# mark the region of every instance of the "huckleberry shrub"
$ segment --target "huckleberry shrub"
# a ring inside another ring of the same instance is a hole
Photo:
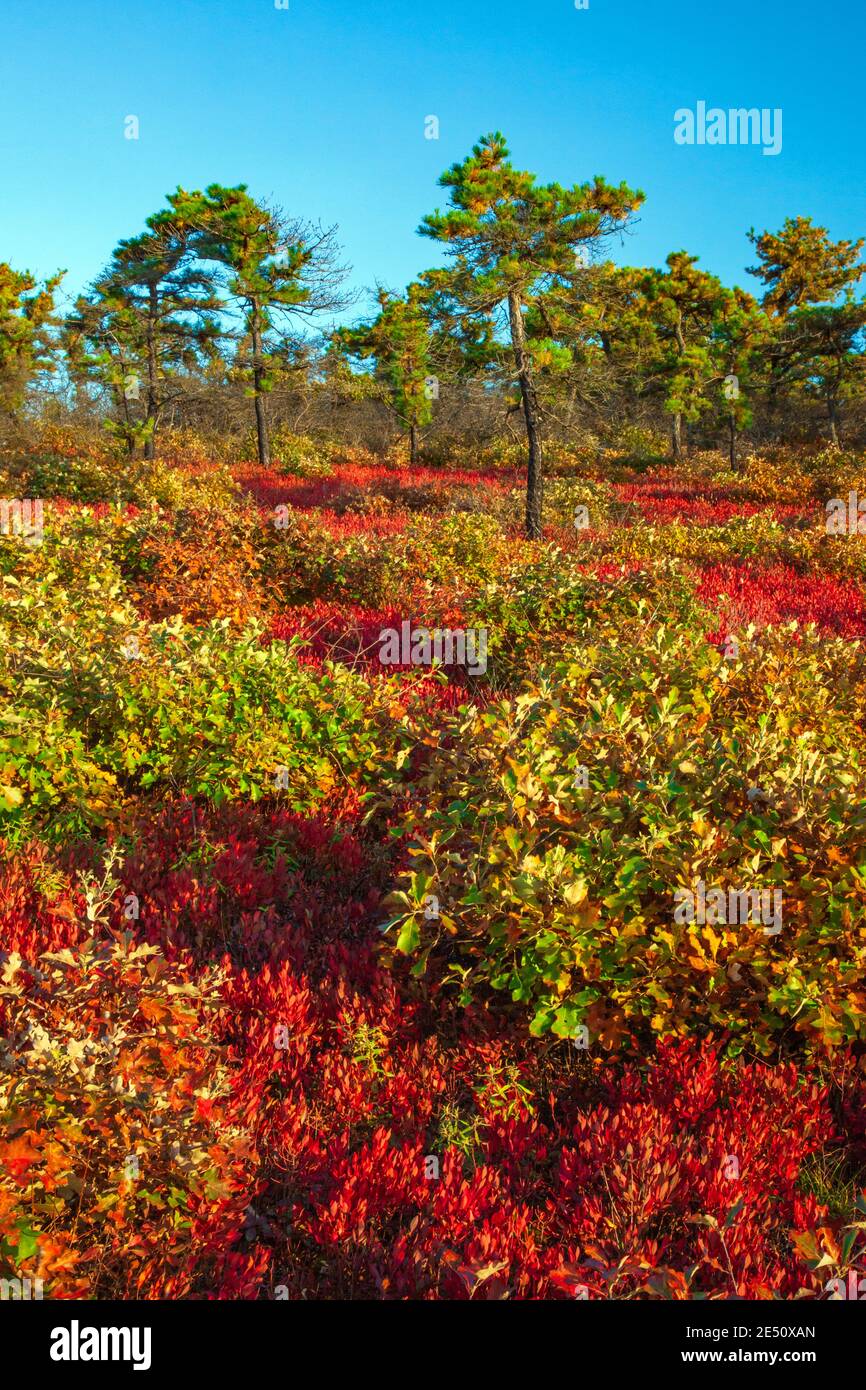
[[[431,630],[424,628],[413,629],[410,621],[404,620],[399,631],[392,628],[381,628],[379,635],[379,660],[382,665],[423,666],[442,665],[464,666],[470,675],[479,675],[487,672],[487,628]]]

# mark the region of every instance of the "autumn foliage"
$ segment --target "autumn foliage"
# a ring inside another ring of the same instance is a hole
[[[828,1281],[862,1269],[866,1146],[863,733],[866,716],[866,539],[824,532],[826,461],[754,459],[735,477],[708,455],[680,474],[635,472],[622,460],[560,456],[548,486],[549,538],[520,539],[523,499],[509,457],[449,468],[390,466],[293,439],[305,471],[210,460],[205,445],[179,438],[172,463],[132,469],[110,502],[94,502],[111,456],[56,434],[16,460],[16,495],[37,475],[47,502],[41,545],[4,538],[0,559],[0,1277],[41,1277],[50,1298],[311,1299],[827,1298]],[[674,894],[697,879],[729,886],[759,880],[784,894],[784,928],[674,921]],[[486,628],[488,669],[383,667],[379,634],[406,619],[431,629]]]

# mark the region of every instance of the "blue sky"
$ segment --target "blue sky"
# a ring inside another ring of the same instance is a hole
[[[435,246],[415,234],[421,215],[447,200],[435,179],[486,130],[502,129],[518,165],[563,183],[582,182],[596,173],[643,188],[648,198],[636,229],[613,258],[633,264],[660,264],[669,250],[685,247],[725,281],[751,284],[748,227],[777,229],[787,215],[809,214],[839,238],[866,234],[866,163],[861,112],[866,11],[861,0],[732,0],[711,7],[668,0],[590,0],[586,11],[566,0],[291,0],[286,11],[267,0],[61,0],[37,5],[1,0],[0,145],[5,196],[0,207],[0,258],[41,275],[66,267],[66,291],[75,293],[103,266],[118,238],[134,234],[174,187],[240,182],[299,216],[336,224],[355,286],[401,286],[438,257]],[[782,108],[784,145],[776,158],[753,146],[680,146],[673,141],[674,112],[703,100],[708,106]],[[140,139],[124,139],[124,117],[139,117]],[[424,139],[425,116],[439,117],[439,140]]]

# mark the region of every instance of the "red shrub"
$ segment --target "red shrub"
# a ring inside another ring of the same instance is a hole
[[[746,517],[766,513],[781,522],[800,519],[808,514],[808,509],[796,504],[769,504],[731,495],[725,488],[707,486],[700,482],[685,482],[674,474],[657,474],[649,478],[616,485],[614,490],[618,499],[647,523],[664,524],[677,520],[700,526],[721,526],[735,517]],[[623,520],[630,520],[627,510]]]
[[[160,949],[137,986],[122,953],[110,970],[56,977],[50,1002],[59,1030],[103,1040],[102,1008],[129,1015],[122,1037],[155,1096],[169,1084],[171,1126],[178,1134],[205,1135],[227,1187],[185,1177],[189,1219],[179,1266],[171,1209],[150,1208],[138,1237],[123,1221],[110,1223],[95,1246],[92,1225],[43,1231],[40,1248],[50,1296],[126,1294],[234,1298],[271,1296],[280,1285],[290,1297],[482,1298],[647,1295],[794,1296],[801,1286],[819,1296],[835,1267],[812,1272],[793,1243],[795,1233],[810,1232],[826,1246],[839,1228],[802,1186],[809,1158],[846,1137],[863,1145],[866,1094],[853,1058],[844,1070],[840,1132],[822,1083],[791,1065],[724,1064],[710,1044],[668,1043],[640,1068],[527,1037],[520,1015],[477,1008],[462,1011],[377,958],[382,895],[393,876],[389,852],[347,814],[341,821],[307,820],[273,807],[228,805],[216,811],[184,802],[138,818],[104,927],[108,947],[125,932]],[[87,932],[80,918],[79,874],[93,856],[89,845],[67,858],[62,899],[72,905],[64,928],[29,870],[8,871],[0,892],[7,925],[30,958]],[[17,1137],[0,1150],[7,1230],[29,1204],[42,1168],[15,1166]],[[124,1097],[104,1095],[102,1129],[74,1131],[86,1156],[106,1144],[102,1182],[129,1146],[113,1139]],[[211,975],[221,957],[221,992],[192,1033],[184,991]],[[220,1090],[201,1089],[202,1046],[219,1064]],[[44,1146],[51,1131],[22,1113],[21,1137]],[[19,1028],[20,999],[0,993],[6,1030]],[[146,1109],[136,1111],[145,1148],[152,1132]],[[136,894],[139,916],[130,922],[122,913],[129,894]],[[162,1043],[145,1046],[149,1028],[164,1032]]]
[[[751,622],[757,625],[785,623],[794,620],[802,624],[814,623],[823,631],[845,638],[866,637],[866,601],[858,585],[819,574],[802,574],[791,566],[780,564],[761,569],[733,563],[710,566],[703,570],[697,589],[699,598],[718,612],[720,619],[720,639],[733,627]]]

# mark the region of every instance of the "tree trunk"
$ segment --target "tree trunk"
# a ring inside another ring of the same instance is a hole
[[[254,303],[251,316],[251,330],[253,357],[253,369],[254,401],[256,420],[258,456],[259,465],[263,468],[270,467],[269,445],[262,384],[264,376],[264,369],[262,364],[263,344],[259,318],[258,306]]]
[[[256,418],[257,440],[258,460],[261,467],[266,468],[270,466],[269,445],[263,395],[257,386],[255,393],[254,401]]]
[[[117,399],[124,426],[124,437],[129,458],[134,460],[136,447],[134,426],[125,384],[128,380],[130,374],[121,354],[119,361],[122,378],[124,385]]]
[[[840,443],[839,431],[837,425],[838,414],[836,400],[831,396],[827,398],[827,406],[830,437],[831,442],[834,446],[839,447]]]
[[[672,448],[673,460],[677,462],[681,461],[683,456],[682,423],[682,417],[680,413],[676,413],[673,417],[672,424]]]
[[[672,428],[672,452],[674,462],[680,462],[683,456],[682,414],[678,412],[673,415]],[[682,326],[682,312],[678,308],[676,322],[674,326],[678,355],[682,358],[686,352],[686,346]]]
[[[418,454],[417,445],[417,428],[415,424],[411,424],[409,432],[410,450],[410,463],[412,467],[416,467]]]
[[[147,422],[151,428],[144,444],[144,459],[149,460],[155,459],[155,438],[158,397],[156,339],[156,328],[158,313],[158,298],[156,286],[150,283],[149,288],[148,322],[147,331],[147,363],[148,381]]]
[[[511,292],[508,297],[509,316],[511,336],[521,393],[528,445],[527,491],[526,496],[525,527],[526,536],[531,539],[540,538],[542,530],[543,481],[541,442],[539,428],[539,411],[537,397],[532,379],[529,357],[526,349],[525,330],[519,299],[516,293]]]
[[[732,471],[737,471],[737,434],[735,417],[732,411],[729,417],[729,453],[730,467]]]

